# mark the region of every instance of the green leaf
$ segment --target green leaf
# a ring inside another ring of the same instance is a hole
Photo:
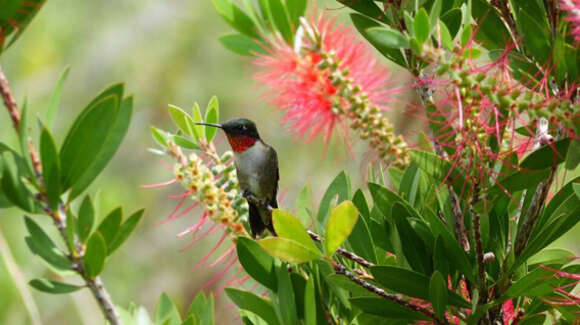
[[[206,123],[219,123],[219,105],[218,98],[214,95],[210,100],[206,109],[205,120]],[[205,137],[208,142],[212,141],[218,129],[214,127],[205,128]]]
[[[133,97],[127,97],[121,102],[118,114],[106,138],[105,142],[90,166],[72,188],[69,198],[71,200],[76,197],[84,191],[100,173],[106,166],[115,154],[120,146],[129,128],[132,115],[133,105]]]
[[[567,264],[573,261],[576,255],[571,251],[565,249],[557,248],[550,248],[543,250],[531,257],[527,260],[527,264],[531,266],[537,264],[548,265],[552,265],[556,264],[561,265]]]
[[[448,297],[448,289],[445,281],[441,273],[436,270],[432,275],[429,282],[429,300],[432,304],[435,315],[440,319],[444,319],[445,313]]]
[[[54,243],[51,239],[42,229],[39,225],[26,215],[25,220],[26,227],[30,235],[25,238],[25,240],[31,252],[40,257],[52,267],[59,271],[70,271],[72,264],[64,252],[61,251]]]
[[[200,148],[200,146],[196,143],[182,136],[178,135],[172,135],[170,138],[176,145],[182,148],[192,150],[196,150]],[[206,128],[209,129],[211,128]]]
[[[335,178],[329,186],[324,194],[319,206],[317,218],[320,224],[325,224],[330,208],[332,201],[338,196],[337,203],[341,203],[341,202],[350,198],[350,181],[348,177],[345,172],[340,172]]]
[[[76,291],[83,288],[82,286],[78,286],[64,283],[50,280],[46,279],[34,279],[29,282],[29,285],[38,290],[44,292],[54,294],[59,294],[75,292]]]
[[[414,23],[413,27],[414,31],[414,35],[421,46],[429,38],[430,32],[430,26],[429,17],[425,9],[421,8],[417,13],[414,19]]]
[[[525,169],[512,174],[505,178],[498,181],[498,184],[495,185],[488,190],[488,197],[490,198],[501,193],[505,194],[506,192],[511,194],[525,189],[530,189],[535,187],[542,181],[546,179],[549,173],[549,169],[533,170],[525,170]]]
[[[290,20],[295,29],[297,29],[299,25],[299,18],[304,15],[307,5],[307,0],[285,0],[285,4],[287,9]]]
[[[348,238],[348,242],[353,252],[373,263],[377,263],[377,259],[375,251],[375,245],[366,219],[370,218],[368,208],[361,190],[357,190],[353,198],[353,202],[360,212],[361,216],[358,220],[351,234]]]
[[[166,293],[162,293],[157,303],[155,311],[155,324],[172,325],[177,325],[181,324],[181,318],[179,312],[177,308],[170,298]]]
[[[60,199],[60,163],[58,151],[53,137],[49,130],[43,126],[40,139],[40,155],[42,166],[43,178],[46,188],[48,201],[50,206],[53,210],[57,209]]]
[[[280,324],[276,315],[274,308],[269,300],[264,299],[255,295],[255,294],[245,291],[237,289],[231,288],[226,288],[225,291],[229,298],[241,309],[247,310],[254,313],[263,319],[267,324],[271,325],[275,325]]]
[[[354,204],[350,201],[344,201],[332,210],[326,226],[324,244],[326,256],[331,256],[335,251],[348,237],[351,233],[357,222],[358,216],[358,211]]]
[[[429,16],[430,26],[435,26],[441,13],[442,5],[442,1],[444,0],[435,0],[432,5],[430,9]]]
[[[85,243],[91,232],[94,226],[95,212],[93,204],[91,198],[87,195],[83,200],[80,207],[78,212],[78,216],[77,231],[78,237],[81,243]]]
[[[380,27],[373,27],[366,29],[367,38],[371,44],[377,48],[377,49],[382,48],[404,49],[409,48],[409,43],[407,37],[400,32],[396,30],[386,26],[382,26]]]
[[[520,165],[522,168],[529,169],[538,170],[553,167],[563,162],[570,143],[570,139],[566,138],[555,142],[550,144],[545,145],[535,151],[531,153],[524,159]]]
[[[471,24],[467,24],[469,25],[464,25],[463,28],[460,38],[461,44],[464,48],[466,46],[468,42],[472,39],[472,36],[473,28]]]
[[[274,259],[255,241],[248,238],[239,237],[236,245],[238,258],[245,271],[254,279],[269,289],[276,291],[277,289],[277,283],[274,271]]]
[[[69,209],[67,212],[66,220],[65,224],[66,230],[66,234],[67,238],[66,239],[66,243],[69,249],[69,252],[73,252],[77,253],[76,250],[75,243],[77,236],[75,236],[77,225],[76,219],[71,210]]]
[[[288,44],[293,44],[293,36],[292,29],[290,25],[289,18],[285,7],[281,0],[268,0],[269,17],[273,22],[275,26],[280,33]]]
[[[104,151],[114,144],[110,142],[109,135],[116,121],[122,99],[123,87],[120,83],[105,90],[92,101],[81,113],[77,118],[71,127],[65,139],[60,151],[60,156],[62,175],[62,190],[65,191],[71,187],[76,186],[76,193],[88,186],[87,181],[90,182],[100,171],[104,166],[100,166],[104,159],[100,157]],[[82,184],[76,185],[82,178]],[[96,164],[97,160],[101,163]],[[104,163],[108,162],[107,158]]]
[[[569,147],[566,160],[566,169],[570,170],[574,170],[580,163],[580,139],[573,139]],[[578,134],[580,133],[580,129],[579,129],[577,133]]]
[[[278,272],[277,276],[278,280],[278,299],[282,323],[287,324],[298,324],[297,313],[297,308],[295,300],[295,295],[292,283],[287,268],[283,267],[278,268]]]
[[[168,145],[167,141],[170,139],[170,135],[168,134],[164,131],[153,126],[149,126],[153,137],[157,143],[163,147],[167,147]]]
[[[144,209],[140,209],[132,214],[120,227],[118,232],[111,243],[107,245],[107,251],[108,255],[110,255],[125,242],[136,227],[140,220],[144,212]]]
[[[440,38],[436,41],[440,41],[444,48],[451,51],[452,50],[454,46],[453,39],[449,30],[445,24],[440,19],[437,23],[439,27],[439,36]]]
[[[350,302],[355,306],[359,308],[364,312],[371,314],[393,319],[418,320],[430,320],[426,316],[418,312],[413,311],[401,305],[386,299],[377,297],[356,297],[350,298]]]
[[[432,268],[430,254],[422,238],[411,226],[409,222],[411,215],[409,211],[403,205],[398,202],[393,204],[391,215],[395,222],[399,237],[405,240],[402,247],[405,258],[414,270],[427,274],[431,274]]]
[[[520,10],[518,14],[518,32],[523,38],[523,42],[526,48],[538,62],[541,66],[547,61],[550,56],[552,47],[552,39],[548,29],[544,27],[529,14],[526,11]]]
[[[70,67],[67,66],[61,74],[53,91],[50,99],[48,108],[46,112],[46,126],[50,129],[52,129],[54,125],[54,121],[56,117],[58,110],[60,102],[61,96],[62,91],[70,70]]]
[[[504,49],[507,43],[511,41],[509,32],[497,12],[484,0],[472,0],[472,15],[478,24],[478,30],[474,38],[481,43],[486,49]]]
[[[228,24],[243,34],[256,39],[260,39],[260,37],[256,30],[256,27],[250,17],[243,11],[233,2],[230,0],[211,0],[218,13]]]
[[[363,14],[364,15],[355,14],[364,17],[370,17],[366,19],[371,19],[381,21],[385,23],[389,24],[390,22],[384,10],[375,4],[374,1],[363,1],[341,0],[336,0],[345,5],[351,9]]]
[[[317,252],[319,251],[318,247],[314,243],[308,234],[298,218],[287,212],[276,208],[273,212],[272,217],[274,228],[279,237],[289,239],[295,241],[310,250]]]
[[[98,227],[98,231],[102,236],[107,246],[111,245],[114,239],[117,235],[120,229],[122,218],[123,212],[120,206],[109,213],[103,220]]]
[[[199,137],[194,130],[195,126],[194,121],[186,112],[177,106],[169,105],[169,109],[170,115],[174,122],[182,132],[194,139],[200,138]]]
[[[83,263],[85,267],[85,272],[89,278],[93,279],[99,275],[103,271],[106,257],[107,255],[107,249],[105,240],[101,234],[101,233],[97,231],[92,234],[88,240],[86,249],[85,254],[83,258]]]
[[[306,283],[304,301],[304,319],[305,325],[316,325],[316,299],[314,281],[314,277],[309,277]]]
[[[202,114],[199,106],[197,102],[195,102],[192,111],[192,116],[193,122],[197,123],[199,122],[203,122]],[[204,133],[205,127],[206,126],[200,125],[193,125],[193,129],[196,138],[204,138],[205,132]]]
[[[215,325],[215,310],[214,297],[211,293],[208,299],[203,291],[200,291],[195,298],[188,310],[188,314],[193,316],[193,314],[198,321],[194,324],[205,325]]]
[[[6,199],[23,210],[32,213],[36,212],[36,203],[32,194],[23,183],[21,179],[24,175],[26,167],[24,165],[26,162],[13,151],[6,151],[2,153],[2,159],[3,169],[1,181],[2,191]]]
[[[423,274],[402,268],[389,266],[375,266],[370,269],[371,273],[375,278],[376,281],[387,288],[406,295],[426,300],[430,299],[430,278]],[[445,285],[445,288],[449,298],[449,304],[458,307],[469,308],[471,305],[461,297],[452,291],[448,290]]]
[[[3,10],[0,13],[0,33],[2,37],[0,40],[0,54],[4,48],[6,49],[17,40],[32,19],[44,4],[45,0],[15,1],[5,1],[0,1]]]
[[[455,39],[461,25],[462,16],[462,12],[459,8],[455,8],[450,10],[441,16],[441,20],[445,23],[446,27],[448,27],[452,39]]]
[[[274,237],[272,238],[266,238],[259,241],[258,242],[265,250],[273,256],[277,257],[284,261],[292,263],[302,263],[314,260],[319,258],[323,255],[317,250],[315,251],[302,245],[298,242],[290,239],[284,238]]]
[[[223,46],[227,49],[237,54],[253,57],[257,54],[265,54],[267,53],[263,46],[250,37],[240,34],[227,34],[219,37],[218,39]]]
[[[378,22],[367,17],[359,14],[354,13],[350,15],[352,21],[354,25],[361,35],[366,39],[384,56],[393,62],[401,66],[406,68],[407,64],[400,49],[393,48],[384,46],[379,43],[373,43],[373,42],[368,34],[367,30],[373,27],[383,27]],[[357,3],[363,3],[363,1],[357,1]],[[380,13],[377,17],[384,15]]]
[[[433,178],[436,183],[450,183],[453,187],[456,193],[463,193],[465,186],[465,179],[463,174],[455,168],[452,169],[452,165],[434,154],[429,152],[416,150],[411,150],[410,155],[413,162],[429,176]]]

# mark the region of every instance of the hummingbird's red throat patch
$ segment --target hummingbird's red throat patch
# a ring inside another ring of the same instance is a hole
[[[239,153],[243,152],[250,147],[254,145],[254,144],[257,140],[256,138],[244,135],[227,135],[228,140],[234,152]]]

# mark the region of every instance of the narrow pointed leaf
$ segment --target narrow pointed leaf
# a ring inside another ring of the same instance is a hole
[[[49,129],[53,129],[55,119],[59,108],[62,91],[64,87],[64,83],[66,82],[70,69],[71,68],[67,66],[61,74],[54,89],[50,99],[48,108],[46,112],[46,125]]]
[[[103,271],[104,267],[105,260],[107,255],[107,250],[106,243],[102,235],[97,231],[91,235],[87,243],[87,247],[83,258],[83,262],[87,276],[92,279],[96,277]]]
[[[247,36],[240,34],[227,34],[219,37],[218,39],[223,46],[227,49],[237,54],[252,57],[258,54],[266,54],[265,48],[253,39]]]
[[[118,232],[111,243],[107,245],[107,251],[108,255],[110,255],[125,242],[136,227],[140,220],[144,212],[144,209],[141,209],[132,214],[120,227]]]
[[[41,227],[29,217],[25,217],[25,224],[30,236],[26,237],[25,240],[29,248],[32,252],[40,257],[52,267],[60,271],[66,271],[71,270],[72,264],[63,251],[58,248],[47,234],[43,231]]]
[[[60,160],[57,147],[51,133],[47,128],[43,127],[40,140],[40,155],[42,166],[43,178],[46,188],[48,200],[51,208],[53,209],[57,209],[59,204],[61,191],[60,188]]]
[[[98,231],[102,236],[108,246],[111,245],[113,240],[117,235],[119,231],[122,219],[123,212],[121,207],[118,207],[108,214],[103,220],[98,227]]]
[[[192,118],[184,111],[180,108],[176,106],[170,105],[169,108],[170,116],[174,122],[182,132],[194,139],[198,137],[194,131],[194,122]]]
[[[95,212],[93,204],[91,198],[87,195],[83,200],[80,207],[78,212],[78,216],[77,231],[78,237],[81,243],[85,243],[93,229],[95,221]]]
[[[253,38],[260,38],[259,34],[257,33],[256,28],[253,22],[249,16],[236,5],[233,1],[229,0],[211,0],[218,13],[228,24],[243,34]]]
[[[274,270],[274,259],[256,242],[248,238],[239,237],[236,245],[238,258],[245,271],[254,279],[269,289],[276,291],[277,289],[277,283]]]
[[[271,301],[265,299],[257,296],[253,293],[237,289],[231,288],[226,288],[225,291],[229,298],[241,309],[250,311],[262,318],[267,324],[272,325],[276,325],[280,324],[277,316]]]
[[[75,292],[76,291],[83,288],[82,286],[73,285],[46,279],[34,279],[29,282],[29,285],[38,290],[44,292],[54,294],[59,294]]]
[[[206,109],[205,120],[206,123],[219,123],[219,104],[217,96],[213,96],[210,100]],[[218,129],[214,127],[205,127],[205,137],[208,142],[212,141]]]
[[[413,28],[415,37],[421,46],[429,37],[430,33],[430,25],[429,16],[424,8],[421,8],[418,12],[414,18],[414,24]]]
[[[431,302],[436,316],[440,319],[444,319],[445,313],[448,297],[448,289],[445,281],[441,273],[436,270],[432,275],[429,282],[429,299]]]
[[[71,200],[83,192],[103,170],[118,150],[128,130],[132,116],[133,104],[133,97],[126,97],[120,104],[119,111],[114,122],[109,131],[102,147],[95,158],[87,169],[72,187],[71,192],[68,199]]]
[[[155,311],[155,324],[172,325],[177,325],[181,324],[181,318],[177,309],[177,308],[166,293],[162,293],[162,294],[158,301]]]

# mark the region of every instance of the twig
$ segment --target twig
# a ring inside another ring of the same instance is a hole
[[[337,253],[342,256],[364,267],[369,268],[375,266],[373,263],[368,261],[354,253],[347,250],[341,247],[337,248]],[[320,242],[322,241],[322,237],[319,235],[311,231],[307,231],[310,237],[315,241]]]
[[[502,18],[508,26],[510,31],[515,35],[512,36],[517,37],[517,29],[512,15],[509,7],[508,6],[508,1],[504,0],[492,0],[491,3],[500,13]]]
[[[470,210],[473,220],[473,230],[478,270],[479,280],[480,300],[480,304],[483,304],[487,302],[488,295],[486,283],[485,270],[485,264],[484,259],[483,246],[481,237],[480,220],[480,215],[474,210],[472,205],[470,205]]]
[[[122,324],[119,316],[115,309],[111,298],[104,286],[102,281],[99,276],[92,279],[85,273],[82,257],[82,248],[79,243],[75,243],[75,249],[69,248],[68,258],[76,266],[75,270],[83,279],[92,292],[105,316],[111,325],[120,325]],[[53,221],[65,243],[68,243],[68,236],[65,225],[66,217],[66,207],[62,206],[57,209],[52,209],[49,204],[44,189],[41,165],[31,140],[29,140],[28,145],[29,152],[36,178],[43,188],[39,190],[39,194],[35,196],[38,201],[44,205],[44,212],[53,219]],[[19,133],[21,116],[16,102],[11,92],[8,81],[0,68],[0,94],[11,117],[13,125],[16,131]],[[75,250],[81,254],[76,254]]]
[[[346,269],[346,267],[333,261],[331,262],[336,274],[340,274],[344,275],[352,281],[363,288],[384,298],[395,303],[405,307],[411,310],[422,314],[433,320],[437,324],[448,324],[448,321],[442,321],[437,318],[432,311],[419,306],[414,304],[399,297],[397,295],[391,294],[380,288],[364,280],[359,278],[353,273]]]
[[[10,87],[1,67],[0,68],[0,93],[3,99],[5,105],[9,113],[12,120],[12,123],[17,132],[19,131],[21,115],[18,109],[17,104],[10,90]]]
[[[520,255],[523,250],[526,246],[539,216],[555,176],[556,167],[553,167],[550,171],[547,179],[540,184],[533,197],[524,219],[522,222],[521,231],[517,233],[515,244],[515,250],[514,252],[516,257]]]

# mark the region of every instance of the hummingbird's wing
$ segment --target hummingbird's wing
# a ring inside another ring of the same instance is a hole
[[[277,196],[279,177],[279,172],[277,152],[271,147],[269,145],[269,155],[268,155],[270,160],[269,165],[273,167],[269,176],[274,180],[272,192],[272,195],[270,199],[270,204],[273,208],[277,208],[278,207],[277,202]]]

